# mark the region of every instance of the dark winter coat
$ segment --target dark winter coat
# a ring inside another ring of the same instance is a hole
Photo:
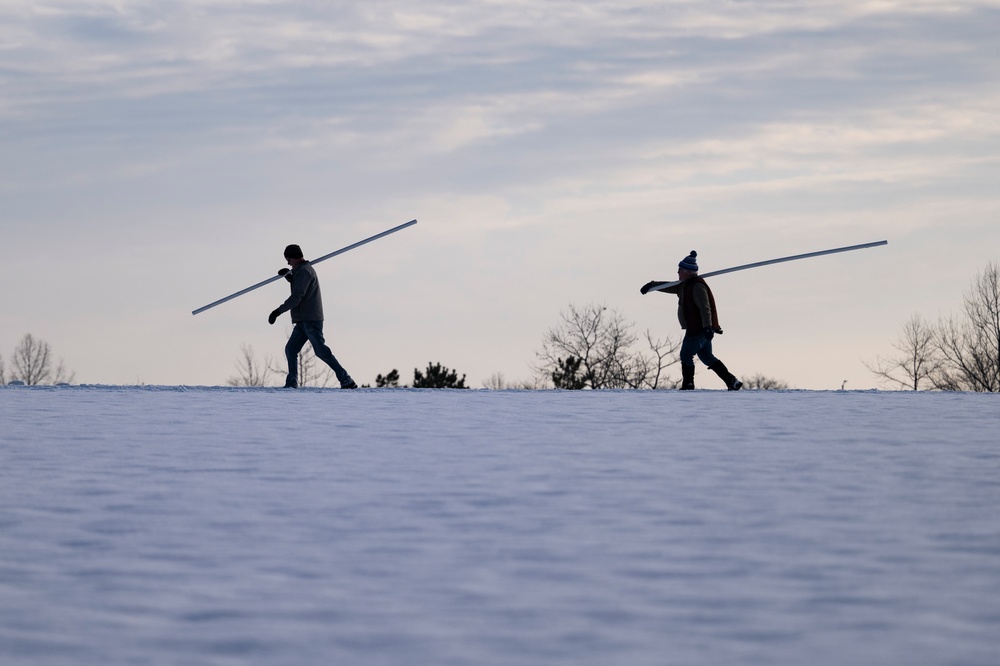
[[[714,297],[706,282],[701,277],[693,276],[678,285],[662,290],[671,293],[678,294],[678,317],[681,328],[699,331],[707,327],[717,330],[721,329]]]
[[[279,312],[290,311],[293,323],[304,321],[322,321],[324,317],[320,287],[317,275],[312,265],[307,261],[293,268],[291,272],[291,293],[288,299],[278,308]]]

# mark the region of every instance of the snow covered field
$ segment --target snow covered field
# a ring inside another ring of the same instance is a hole
[[[0,388],[0,663],[8,666],[153,664],[384,665],[944,664],[996,665],[1000,656],[1000,395],[866,392],[523,392],[404,390],[268,390],[161,387]]]

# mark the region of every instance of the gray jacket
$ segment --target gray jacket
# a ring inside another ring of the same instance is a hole
[[[278,308],[279,312],[290,311],[293,323],[308,321],[322,321],[324,316],[319,282],[314,267],[307,261],[291,270],[291,296]]]

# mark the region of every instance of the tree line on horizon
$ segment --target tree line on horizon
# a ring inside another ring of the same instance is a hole
[[[537,352],[530,379],[511,382],[498,372],[483,382],[483,388],[495,390],[586,389],[670,389],[679,387],[680,379],[669,376],[668,369],[679,364],[680,341],[670,337],[656,340],[648,330],[641,336],[636,331],[636,325],[620,312],[601,304],[571,305],[560,314],[560,321],[543,335],[542,348]],[[265,386],[278,384],[285,371],[269,357],[261,361],[249,345],[241,345],[241,358],[236,362],[237,374],[229,378],[228,384],[234,386]],[[414,368],[413,388],[467,388],[464,373],[460,379],[457,372],[439,363],[430,362],[424,371]],[[337,384],[332,371],[316,358],[308,345],[299,356],[299,386],[323,387]],[[785,382],[759,374],[744,379],[744,388],[754,390],[778,390],[790,388]],[[401,380],[398,368],[376,376],[375,388],[408,388]]]
[[[680,341],[669,336],[658,340],[647,330],[641,336],[621,312],[600,304],[570,305],[560,315],[560,321],[544,334],[529,380],[511,382],[498,372],[483,382],[483,389],[670,389],[679,386],[679,379],[670,375],[670,369],[679,365]],[[917,390],[1000,392],[1000,267],[993,261],[975,276],[968,291],[964,293],[960,312],[932,323],[915,313],[904,324],[893,346],[897,353],[862,362],[880,380],[898,389]],[[76,377],[61,358],[56,360],[49,343],[28,333],[17,343],[8,365],[0,354],[0,384],[71,384]],[[227,385],[252,387],[274,385],[286,372],[269,357],[260,360],[251,346],[244,344],[236,364],[237,374],[227,379]],[[414,367],[412,388],[468,388],[466,377],[438,362],[429,362],[423,371]],[[337,383],[332,370],[317,359],[308,345],[298,357],[300,386],[326,387]],[[778,390],[790,388],[785,382],[760,374],[743,378],[745,390]],[[376,388],[405,387],[396,368],[375,378]]]

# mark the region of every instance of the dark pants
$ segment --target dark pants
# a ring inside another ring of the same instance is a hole
[[[689,330],[683,339],[680,352],[680,361],[682,366],[693,366],[695,354],[707,366],[712,367],[718,360],[713,354],[712,347],[712,340],[702,331],[691,331]]]
[[[347,372],[341,365],[325,342],[323,332],[323,320],[318,321],[304,321],[296,323],[285,347],[285,352],[288,368],[286,387],[298,387],[298,355],[307,342],[311,343],[316,357],[328,364],[334,371],[341,386],[346,386],[353,381]]]
[[[729,390],[740,390],[742,383],[737,377],[730,373],[724,364],[713,355],[711,336],[707,335],[702,331],[688,331],[682,342],[680,356],[682,375],[681,390],[695,389],[694,381],[695,369],[694,359],[695,355],[723,380]]]

